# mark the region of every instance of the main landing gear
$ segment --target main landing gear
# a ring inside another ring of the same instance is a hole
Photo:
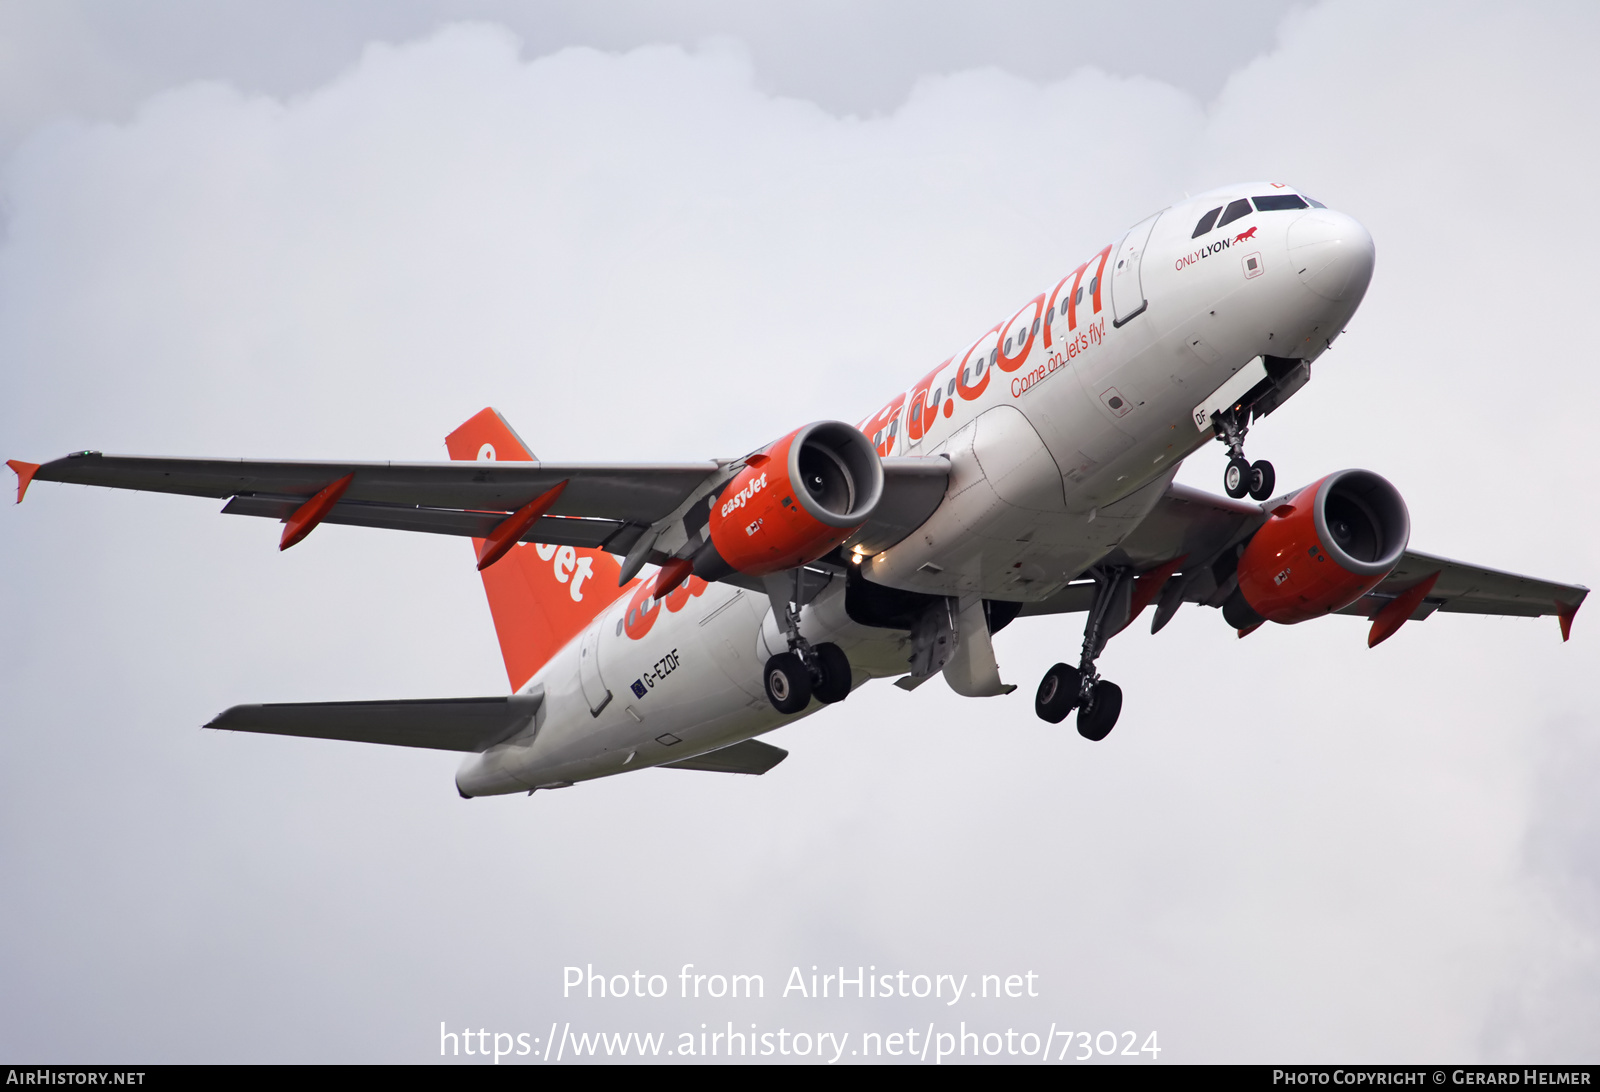
[[[792,603],[785,606],[785,627],[789,650],[770,657],[763,671],[763,682],[766,695],[776,711],[786,715],[802,711],[814,696],[820,702],[829,704],[844,700],[851,692],[852,670],[846,654],[835,644],[828,642],[813,645],[799,633],[799,610]],[[797,600],[799,579],[796,575]]]
[[[1095,661],[1115,628],[1111,615],[1128,612],[1134,574],[1126,567],[1096,571],[1096,596],[1087,621],[1079,667],[1057,663],[1046,672],[1037,691],[1035,706],[1037,715],[1049,723],[1059,723],[1076,708],[1078,733],[1091,741],[1102,741],[1116,725],[1122,706],[1122,691],[1116,684],[1100,678],[1095,667]]]
[[[1275,485],[1275,473],[1272,464],[1264,459],[1251,464],[1244,455],[1243,444],[1248,431],[1243,415],[1233,408],[1212,414],[1217,439],[1226,444],[1229,452],[1229,461],[1224,473],[1224,486],[1228,497],[1241,500],[1246,494],[1258,501],[1264,501],[1272,496]]]
[[[844,652],[834,643],[806,644],[793,652],[780,653],[771,657],[766,664],[763,678],[766,695],[775,709],[784,714],[796,713],[804,709],[813,697],[824,703],[840,702],[849,695],[852,680],[850,664]]]

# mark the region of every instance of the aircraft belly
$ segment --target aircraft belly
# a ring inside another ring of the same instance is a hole
[[[890,586],[939,594],[978,592],[998,583],[1026,542],[1019,542],[1044,524],[1058,523],[1067,517],[1059,467],[1027,418],[1015,407],[1000,405],[970,421],[930,453],[948,455],[952,466],[946,497],[934,514],[908,538],[866,561],[868,578]]]
[[[751,633],[759,630],[763,616],[770,611],[766,600],[744,589],[723,585],[716,586],[731,594],[698,619],[697,626],[700,643],[707,661],[716,663],[728,681],[753,703],[767,704],[761,681],[763,665],[752,651]]]

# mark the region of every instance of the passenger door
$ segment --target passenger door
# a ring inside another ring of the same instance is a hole
[[[1136,225],[1128,231],[1119,244],[1113,259],[1110,281],[1114,327],[1120,327],[1145,310],[1147,303],[1142,289],[1141,268],[1143,255],[1154,226],[1163,213],[1157,213]]]
[[[612,695],[603,682],[599,667],[599,647],[604,621],[610,614],[604,614],[588,627],[583,636],[580,651],[580,685],[593,715],[597,716],[611,700]]]

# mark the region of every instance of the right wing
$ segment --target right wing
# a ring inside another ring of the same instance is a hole
[[[568,484],[552,508],[522,535],[522,541],[593,547],[624,553],[651,524],[668,516],[723,468],[718,462],[666,464],[557,464],[525,461],[413,463],[268,461],[112,456],[86,450],[40,466],[29,477],[36,480],[230,499],[223,512],[285,520],[318,491],[350,474],[353,480],[321,522],[483,538],[511,513],[565,480]]]
[[[19,479],[19,502],[31,481],[47,481],[228,499],[223,512],[285,520],[321,490],[349,475],[351,482],[319,522],[484,538],[512,513],[562,482],[567,485],[553,505],[521,535],[519,541],[598,548],[625,555],[645,534],[681,520],[690,535],[703,527],[709,499],[743,464],[734,460],[653,464],[559,464],[535,461],[457,461],[433,463],[270,461],[116,456],[86,450],[39,466],[13,460]],[[878,551],[902,539],[925,520],[942,500],[950,464],[939,456],[884,459],[885,488],[876,514],[852,539]]]

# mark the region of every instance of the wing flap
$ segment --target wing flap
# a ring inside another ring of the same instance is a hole
[[[504,513],[472,511],[341,501],[323,518],[322,523],[484,538],[506,517]],[[638,528],[617,520],[544,516],[535,521],[518,541],[592,548],[608,546],[621,551],[637,537]],[[236,496],[221,510],[225,513],[286,520],[302,502],[302,498],[258,494]]]
[[[658,765],[671,768],[754,775],[761,775],[773,768],[788,756],[788,751],[754,739],[751,739],[685,759]]]
[[[206,728],[478,753],[519,733],[529,724],[543,699],[543,690],[532,694],[475,698],[239,705],[230,708],[207,724]]]

